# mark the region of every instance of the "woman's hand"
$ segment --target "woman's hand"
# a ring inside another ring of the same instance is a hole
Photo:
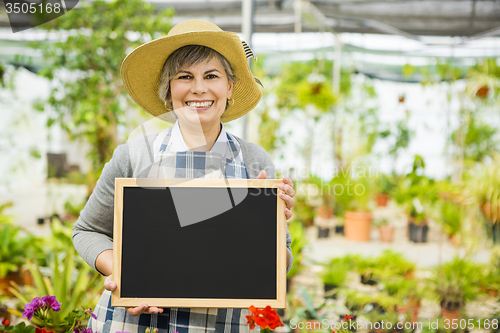
[[[154,307],[150,307],[146,304],[136,307],[131,307],[127,308],[127,312],[132,315],[135,316],[145,313],[151,314],[152,313],[163,313],[163,308]],[[117,286],[113,279],[112,275],[110,275],[106,277],[104,284],[105,289],[112,292],[112,291],[116,290]]]
[[[294,205],[294,200],[293,198],[295,194],[292,181],[289,177],[285,176],[283,178],[283,184],[280,184],[279,188],[285,193],[280,193],[280,198],[284,200],[286,205],[285,212],[286,219],[289,220],[294,214],[290,211]],[[267,179],[267,174],[265,170],[262,170],[258,175],[257,179]]]

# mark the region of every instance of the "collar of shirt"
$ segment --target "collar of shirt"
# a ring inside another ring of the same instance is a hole
[[[227,137],[227,133],[224,128],[224,126],[221,121],[221,130],[219,135],[215,143],[210,151],[212,153],[217,153],[228,159],[232,159],[233,155],[231,154],[231,150],[229,146]],[[190,151],[186,144],[183,137],[177,120],[174,125],[171,129],[171,143],[170,152],[177,152]],[[156,138],[154,142],[154,146],[155,156],[157,152],[158,153],[162,143],[170,128],[168,128],[161,132]],[[232,141],[239,147],[239,143],[235,140]]]

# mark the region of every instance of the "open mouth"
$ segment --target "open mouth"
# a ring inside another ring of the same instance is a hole
[[[210,101],[196,102],[188,101],[190,102],[186,102],[186,105],[191,108],[208,108],[212,106],[214,102],[215,101]]]

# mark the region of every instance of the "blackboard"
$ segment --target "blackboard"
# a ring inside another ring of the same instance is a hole
[[[113,273],[117,288],[112,295],[112,306],[137,306],[145,303],[151,306],[168,307],[203,307],[246,308],[250,306],[284,308],[286,288],[286,230],[284,212],[285,203],[278,197],[280,180],[168,179],[128,179],[116,178],[115,190],[114,254]]]

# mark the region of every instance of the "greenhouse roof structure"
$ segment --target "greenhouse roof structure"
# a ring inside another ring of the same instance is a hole
[[[500,34],[500,0],[253,0],[254,12],[254,32],[297,32],[297,10],[302,18],[301,32],[332,31],[338,32],[375,33],[415,36],[457,36],[473,38]],[[208,19],[226,30],[240,32],[242,23],[242,0],[148,0],[160,9],[171,7],[177,12],[173,23],[193,18]],[[0,27],[8,27],[9,23],[4,9],[0,6]],[[66,0],[67,4],[75,0]]]

